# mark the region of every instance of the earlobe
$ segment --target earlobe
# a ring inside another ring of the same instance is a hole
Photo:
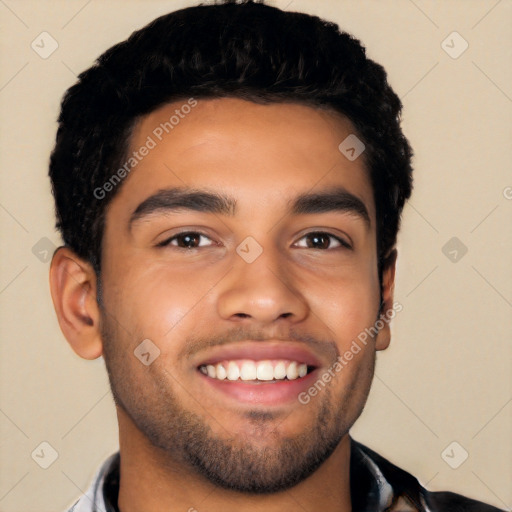
[[[53,256],[50,268],[50,287],[52,299],[61,330],[75,352],[84,359],[97,359],[102,353],[102,344],[99,326],[100,313],[96,298],[97,286],[96,275],[91,265],[79,257],[67,247],[60,247]]]
[[[393,309],[393,301],[397,252],[394,248],[389,254],[385,261],[383,266],[382,285],[382,309],[379,321],[384,324],[377,335],[376,340],[376,350],[384,350],[389,346],[391,339],[391,334],[389,322],[390,318],[388,313]]]

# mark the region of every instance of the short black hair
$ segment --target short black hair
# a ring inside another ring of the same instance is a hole
[[[335,111],[347,117],[365,146],[364,157],[373,189],[377,221],[377,246],[380,280],[384,262],[396,243],[402,209],[412,190],[411,148],[400,127],[402,103],[388,83],[386,73],[382,66],[367,58],[365,49],[360,42],[333,23],[300,12],[286,12],[259,2],[227,0],[213,5],[199,5],[179,10],[159,17],[101,55],[92,67],[81,73],[76,84],[69,88],[62,101],[55,147],[51,155],[49,172],[56,206],[57,228],[61,233],[64,243],[80,257],[90,262],[99,277],[101,269],[101,255],[106,207],[122,185],[116,187],[105,197],[99,198],[94,192],[108,181],[126,158],[132,129],[139,119],[165,103],[185,99],[234,97],[260,103],[292,102]]]

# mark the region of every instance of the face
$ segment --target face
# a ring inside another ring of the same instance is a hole
[[[107,208],[102,257],[102,305],[101,326],[104,356],[122,428],[135,430],[169,464],[195,472],[220,486],[243,492],[266,493],[290,488],[312,473],[331,455],[363,409],[373,374],[375,351],[387,343],[372,338],[340,371],[332,371],[338,357],[343,355],[362,331],[374,325],[379,312],[380,290],[377,267],[375,210],[372,189],[362,156],[350,162],[337,147],[354,130],[348,121],[331,112],[294,104],[259,105],[236,99],[199,100],[192,108],[184,108],[185,101],[164,106],[142,119],[132,135],[130,155],[135,150],[141,156]],[[307,401],[299,399],[331,369],[334,376]],[[306,368],[308,373],[297,378],[292,362]],[[164,125],[179,110],[179,121]],[[291,379],[275,380],[281,370]],[[236,380],[238,369],[249,381]],[[218,363],[230,374],[225,380]],[[215,367],[217,377],[205,375]]]

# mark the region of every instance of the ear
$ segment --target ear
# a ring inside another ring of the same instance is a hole
[[[397,254],[396,249],[393,249],[385,260],[383,265],[382,286],[382,309],[379,318],[384,324],[376,336],[376,350],[385,350],[389,345],[391,340],[390,319],[385,313],[393,309],[393,300]]]
[[[50,288],[53,303],[62,332],[74,351],[81,357],[85,359],[95,359],[102,355],[102,343],[99,326],[100,310],[97,301],[97,284],[96,275],[91,264],[83,260],[67,247],[61,247],[54,253],[50,267]]]

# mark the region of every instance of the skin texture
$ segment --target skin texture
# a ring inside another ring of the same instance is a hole
[[[376,350],[386,349],[391,337],[388,323],[307,405],[296,401],[283,405],[245,404],[218,392],[199,377],[197,367],[213,349],[223,345],[235,346],[250,340],[307,347],[321,362],[322,375],[378,317],[380,295],[377,265],[374,197],[363,157],[350,162],[337,147],[354,130],[348,120],[332,112],[295,104],[260,105],[232,98],[202,100],[155,146],[125,179],[107,209],[102,258],[101,301],[97,303],[98,283],[91,266],[65,247],[55,253],[50,274],[52,296],[62,330],[75,352],[88,360],[104,356],[117,408],[121,456],[120,510],[124,512],[170,510],[272,512],[299,508],[328,511],[351,511],[348,474],[350,451],[348,431],[363,410],[373,376]],[[230,195],[237,200],[236,215],[188,211],[158,211],[129,224],[130,217],[140,203],[159,190],[175,186],[201,188]],[[286,204],[300,194],[327,190],[339,186],[361,199],[369,212],[370,226],[350,211],[289,215]],[[133,150],[140,148],[155,129],[187,101],[166,105],[146,116],[136,126],[130,143]],[[396,252],[392,253],[383,275],[383,312],[392,308]],[[235,250],[248,235],[254,238],[264,251],[253,263],[246,263]],[[147,367],[133,355],[143,339],[151,339],[161,354]],[[191,250],[179,239],[166,246],[156,246],[181,231],[204,233]],[[317,245],[304,235],[321,231],[339,237],[352,247],[346,249],[331,237]]]

